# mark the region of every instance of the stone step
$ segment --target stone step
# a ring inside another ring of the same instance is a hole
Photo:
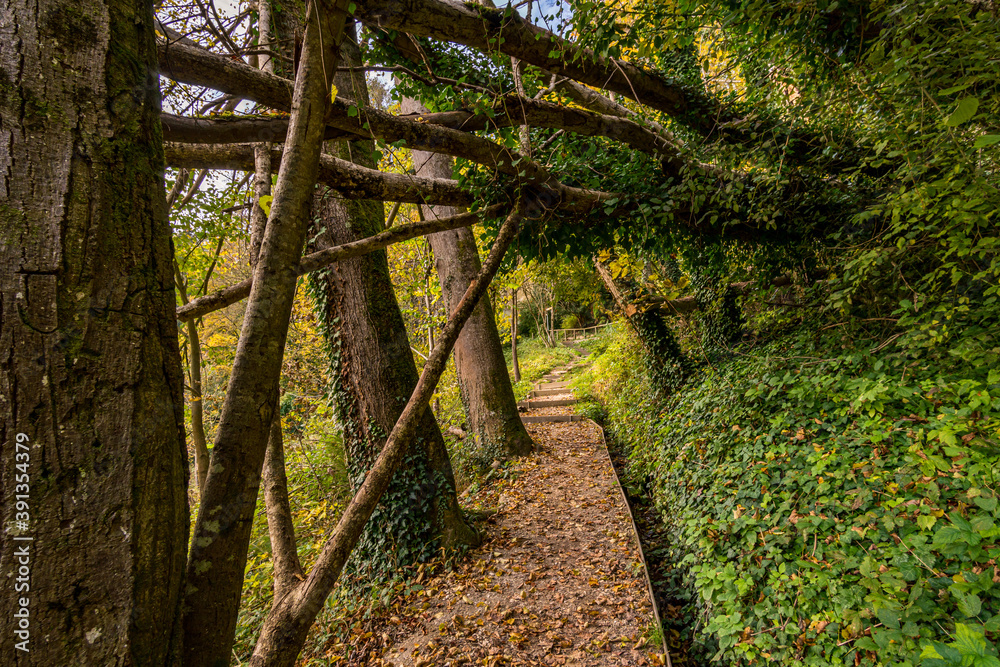
[[[534,423],[557,422],[570,422],[583,421],[584,417],[580,415],[542,415],[538,416],[522,416],[521,419],[523,423]]]
[[[533,409],[537,409],[553,407],[562,407],[572,405],[578,402],[576,398],[570,399],[548,400],[529,400],[518,403],[518,408]]]
[[[570,382],[539,382],[536,386],[535,390],[564,390],[570,387]]]
[[[535,398],[547,396],[551,396],[570,393],[566,387],[557,387],[553,388],[550,386],[545,386],[547,387],[533,390],[530,397]]]

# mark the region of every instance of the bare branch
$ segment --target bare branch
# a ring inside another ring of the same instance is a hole
[[[339,192],[347,199],[373,199],[435,205],[468,206],[473,203],[472,195],[461,189],[456,181],[382,172],[364,167],[326,154],[320,157],[319,180]],[[253,171],[255,167],[252,144],[205,145],[166,143],[164,148],[168,166],[208,169],[230,169]],[[282,148],[271,148],[272,170],[281,166]]]
[[[496,205],[477,212],[467,213],[456,216],[400,225],[370,237],[303,256],[298,269],[298,276],[317,270],[340,260],[361,255],[384,248],[390,245],[436,232],[470,226],[479,222],[482,216],[494,215],[502,210],[504,206]],[[177,309],[177,318],[183,322],[191,319],[228,306],[249,296],[253,280],[249,278],[241,282],[203,297],[195,299]]]

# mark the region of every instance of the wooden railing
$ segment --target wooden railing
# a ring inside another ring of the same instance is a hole
[[[586,339],[595,335],[603,328],[610,325],[610,322],[589,327],[572,329],[554,329],[552,333],[555,340],[562,340],[569,341]]]

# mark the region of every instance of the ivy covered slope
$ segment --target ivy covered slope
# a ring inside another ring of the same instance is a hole
[[[1000,459],[1000,349],[995,329],[968,331],[964,355],[881,347],[883,341],[854,326],[817,331],[805,326],[772,342],[699,370],[681,391],[658,400],[644,372],[645,360],[624,330],[595,364],[592,388],[607,408],[606,423],[615,441],[629,452],[630,475],[651,494],[670,532],[677,562],[699,597],[700,644],[717,644],[719,656],[736,664],[960,664],[997,665],[989,643],[1000,637],[1000,540],[997,467]],[[975,662],[962,662],[960,656],[983,655]]]

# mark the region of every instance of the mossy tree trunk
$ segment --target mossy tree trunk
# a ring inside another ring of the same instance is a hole
[[[463,329],[455,346],[454,355],[460,391],[468,422],[468,430],[474,439],[474,461],[484,466],[518,456],[527,455],[533,451],[533,443],[520,418],[504,356],[493,309],[488,298],[479,303]],[[435,256],[438,277],[449,313],[454,311],[481,265],[474,234],[468,227],[429,235],[428,239]],[[452,179],[452,158],[446,155],[413,150],[414,167],[418,176]],[[459,214],[461,209],[444,206],[423,206],[423,215],[427,220]],[[402,103],[401,113],[420,113],[427,110],[417,101],[407,98]]]
[[[0,534],[0,568],[5,588],[0,600],[0,663],[24,665],[169,665],[178,655],[180,599],[189,524],[181,367],[174,310],[171,243],[164,198],[159,96],[151,5],[120,0],[75,3],[5,1],[0,26],[0,392],[0,497],[4,529]],[[29,618],[16,618],[23,605]]]
[[[391,283],[386,252],[381,250],[343,261],[309,276],[330,355],[332,384],[330,391],[338,420],[343,428],[349,475],[354,489],[359,487],[400,415],[418,380],[405,325]],[[477,543],[478,535],[466,522],[458,506],[454,476],[445,443],[432,413],[426,410],[421,417],[414,442],[370,522],[358,547],[356,562],[383,571],[431,557],[440,545],[447,547]],[[317,251],[376,234],[385,228],[384,206],[379,200],[346,201],[327,188],[319,189],[312,205],[315,218],[311,251]],[[367,167],[375,167],[372,141],[331,142],[327,152]],[[368,105],[368,91],[362,74],[341,73],[334,79],[339,93]],[[345,64],[361,64],[356,42],[346,38],[341,52]]]
[[[694,367],[693,362],[681,349],[662,312],[656,308],[647,309],[638,307],[630,301],[637,295],[641,288],[625,276],[615,279],[610,270],[595,257],[594,262],[598,275],[611,295],[623,317],[629,322],[645,352],[651,377],[659,390],[670,392],[689,376]]]

